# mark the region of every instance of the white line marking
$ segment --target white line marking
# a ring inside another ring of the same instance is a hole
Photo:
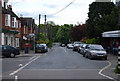
[[[19,80],[18,79],[18,76],[15,76],[15,81]]]
[[[67,55],[68,53],[65,49],[61,47],[65,52]]]
[[[37,56],[34,56],[29,59],[30,60],[31,60]]]
[[[9,74],[11,76],[17,73],[24,68],[34,61],[38,59],[38,58],[41,56],[37,57],[26,64],[22,67],[13,72]]]
[[[100,70],[98,74],[99,74],[107,78],[112,80],[116,81],[118,81],[113,78],[102,73],[103,71],[111,66],[111,62],[107,61],[109,64]]]

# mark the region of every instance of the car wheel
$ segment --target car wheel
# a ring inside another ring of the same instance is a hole
[[[92,55],[89,55],[89,59],[92,60]]]
[[[15,54],[13,53],[11,53],[10,56],[11,58],[15,58]]]
[[[85,54],[83,54],[83,57],[85,57]]]
[[[85,54],[85,57],[88,58],[87,54]]]
[[[104,60],[107,60],[107,57],[105,57]]]

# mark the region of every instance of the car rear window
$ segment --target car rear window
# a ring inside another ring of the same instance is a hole
[[[104,48],[100,45],[93,45],[90,47],[94,50],[104,50]]]

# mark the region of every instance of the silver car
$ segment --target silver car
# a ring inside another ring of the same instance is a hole
[[[100,45],[92,44],[90,45],[89,45],[86,51],[85,56],[86,57],[88,57],[90,59],[97,58],[101,58],[107,60],[107,53],[103,47]]]

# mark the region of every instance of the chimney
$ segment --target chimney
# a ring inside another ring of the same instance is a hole
[[[4,8],[7,9],[7,6],[8,0],[4,0]]]
[[[12,5],[8,5],[8,9],[12,11]]]

